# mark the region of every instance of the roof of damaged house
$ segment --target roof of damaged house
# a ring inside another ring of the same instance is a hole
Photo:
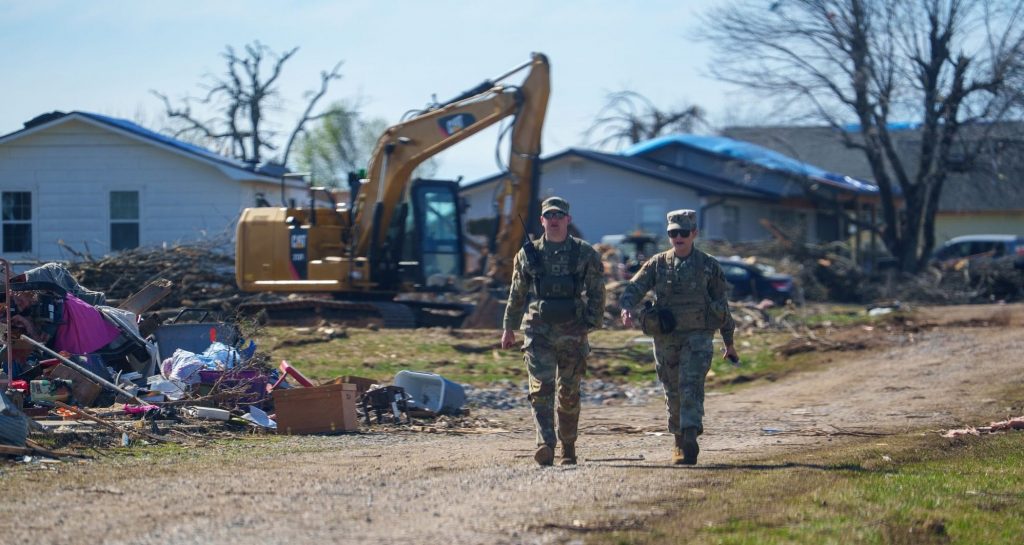
[[[721,195],[754,198],[774,198],[773,194],[762,190],[737,186],[726,178],[707,174],[694,170],[667,166],[642,157],[632,157],[577,148],[568,148],[560,152],[541,158],[542,163],[548,163],[572,156],[593,161],[641,175],[648,176],[673,184],[691,188],[700,194]],[[466,189],[493,182],[503,177],[504,172],[465,184],[461,188]]]
[[[847,174],[841,174],[752,142],[720,136],[689,134],[673,134],[639,143],[624,151],[623,155],[634,157],[648,155],[671,146],[677,146],[692,149],[728,161],[734,161],[748,164],[787,175],[810,179],[815,182],[828,185],[839,191],[867,195],[878,195],[878,187],[872,182],[866,179]],[[837,172],[848,172],[843,169]]]
[[[131,138],[137,139],[192,158],[215,164],[223,170],[227,170],[233,178],[253,178],[279,180],[282,175],[289,171],[284,166],[272,163],[248,163],[222,155],[210,150],[151,130],[128,120],[88,112],[76,111],[68,112],[56,111],[40,115],[24,123],[24,127],[20,130],[0,136],[0,145],[72,121],[79,121],[110,130]]]
[[[939,207],[939,212],[992,212],[1012,210],[1024,210],[1024,137],[1024,124],[1008,123],[997,127],[989,126],[967,128],[967,137],[984,132],[989,140],[987,148],[991,151],[956,166],[957,171],[950,174],[943,186]],[[874,177],[863,151],[847,146],[838,130],[822,126],[764,126],[760,127],[732,127],[722,130],[723,134],[797,156],[810,158],[826,168],[869,179]],[[890,131],[907,164],[916,165],[917,151],[920,147],[919,125],[911,123],[890,125]],[[852,131],[858,127],[847,127]]]

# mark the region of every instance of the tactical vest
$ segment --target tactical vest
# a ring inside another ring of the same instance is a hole
[[[539,247],[539,241],[533,241],[535,252],[527,252],[527,261],[533,280],[533,293],[538,302],[537,308],[542,320],[551,324],[558,324],[567,322],[577,318],[577,304],[580,281],[577,272],[582,244],[572,236],[565,239],[568,246],[567,256],[555,260],[549,259]]]
[[[712,272],[710,257],[694,248],[686,267],[681,272],[673,266],[673,251],[664,252],[656,256],[656,277],[655,294],[658,307],[670,309],[675,318],[677,330],[694,330],[715,329],[721,327],[725,316],[714,308],[708,288],[708,279]]]

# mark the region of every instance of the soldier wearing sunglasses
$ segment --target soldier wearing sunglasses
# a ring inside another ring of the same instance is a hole
[[[515,331],[523,321],[526,331],[522,350],[529,375],[529,399],[535,420],[538,447],[533,457],[542,466],[553,464],[556,441],[562,442],[561,465],[576,464],[575,448],[580,410],[580,382],[586,370],[586,359],[590,351],[587,332],[602,327],[605,298],[603,267],[598,254],[587,242],[568,235],[568,227],[572,219],[567,201],[558,197],[543,200],[540,220],[544,229],[543,237],[525,244],[515,257],[512,283],[505,312],[501,345],[504,350],[516,344]],[[556,431],[556,394],[557,398],[557,436]]]
[[[723,357],[737,363],[738,358],[733,339],[735,325],[729,311],[727,297],[729,287],[718,261],[693,246],[698,233],[695,210],[676,210],[667,214],[667,233],[673,248],[649,259],[630,281],[620,299],[621,317],[625,326],[632,327],[635,319],[632,310],[650,290],[654,290],[654,302],[641,313],[640,321],[644,332],[653,337],[657,374],[665,389],[669,429],[675,438],[673,464],[696,465],[699,450],[697,437],[703,433],[704,397],[704,382],[711,365],[714,330],[720,330],[724,343]]]

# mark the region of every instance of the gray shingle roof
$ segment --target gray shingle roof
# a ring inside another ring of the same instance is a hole
[[[75,111],[68,113],[56,111],[40,115],[25,123],[23,129],[4,135],[0,136],[0,141],[6,140],[37,127],[63,119],[78,116],[131,133],[135,135],[179,150],[194,156],[264,176],[279,177],[288,171],[284,166],[271,163],[252,164],[243,162],[236,159],[224,156],[209,150],[148,129],[128,120],[106,116],[89,112]]]
[[[641,157],[631,157],[577,148],[568,148],[564,150],[541,159],[543,163],[556,161],[566,156],[573,155],[639,174],[648,176],[693,189],[702,194],[720,195],[761,199],[774,198],[773,194],[751,188],[739,187],[727,179],[714,177],[705,174],[667,166]],[[501,178],[504,174],[497,174],[462,185],[463,190],[491,182]]]

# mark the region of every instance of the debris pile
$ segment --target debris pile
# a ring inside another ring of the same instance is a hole
[[[275,368],[237,323],[216,318],[207,310],[183,309],[171,320],[156,318],[140,323],[139,316],[173,291],[172,283],[157,276],[146,288],[121,300],[119,308],[87,303],[74,294],[97,301],[107,301],[105,294],[84,289],[61,265],[48,264],[15,277],[0,292],[0,332],[3,345],[0,368],[0,455],[62,457],[76,454],[47,448],[32,439],[35,434],[44,434],[46,442],[60,445],[129,446],[135,443],[193,443],[220,433],[265,433],[298,434],[355,431],[361,426],[387,423],[423,426],[440,415],[450,415],[436,426],[477,428],[482,425],[463,423],[465,396],[462,386],[434,374],[403,371],[396,375],[395,386],[349,375],[318,386],[285,360]]]
[[[1024,260],[1020,256],[967,258],[932,265],[916,275],[905,274],[880,265],[892,259],[884,256],[874,256],[871,260],[875,265],[872,272],[857,264],[848,246],[842,243],[815,244],[773,240],[766,242],[735,244],[720,242],[700,243],[701,248],[714,255],[746,256],[746,260],[763,263],[794,277],[805,301],[857,303],[869,303],[882,300],[899,300],[911,302],[961,304],[1024,300]]]
[[[941,437],[950,438],[954,438],[969,435],[978,436],[984,434],[996,433],[1005,431],[1020,430],[1024,430],[1024,416],[1020,416],[1002,421],[992,422],[987,426],[975,427],[969,427],[958,429],[952,429],[943,433]]]
[[[234,262],[225,241],[214,240],[167,247],[141,247],[123,251],[95,260],[86,254],[78,254],[80,260],[67,264],[67,268],[80,284],[101,290],[113,301],[123,300],[159,277],[174,283],[175,289],[150,310],[196,307],[212,308],[228,313],[240,302],[250,297],[237,288],[234,275]]]

